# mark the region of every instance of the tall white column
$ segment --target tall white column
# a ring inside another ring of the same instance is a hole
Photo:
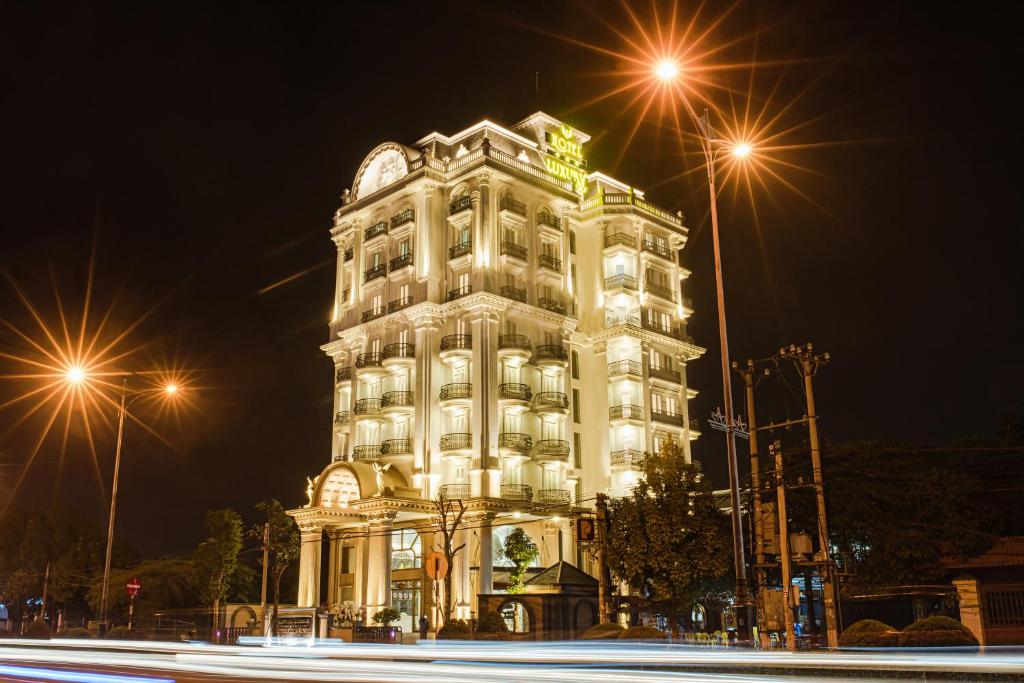
[[[465,545],[462,550],[454,557],[452,572],[452,598],[451,603],[458,618],[468,618],[468,612],[472,604],[470,580],[470,552],[469,533],[464,527],[456,530],[454,541],[454,547]]]
[[[375,614],[382,609],[389,606],[391,601],[391,530],[396,513],[392,511],[385,511],[370,514],[369,519],[367,590],[367,620],[371,622]]]
[[[497,466],[498,460],[497,442],[499,429],[497,403],[497,386],[499,382],[496,365],[498,328],[498,316],[492,312],[482,312],[471,321],[473,343],[472,356],[472,383],[474,387],[473,396],[472,429],[474,444],[472,468],[479,481],[479,492],[473,495],[488,496],[495,494],[491,490],[491,470]]]
[[[427,499],[432,499],[434,495],[430,485],[431,462],[433,455],[432,445],[437,438],[436,433],[439,428],[439,412],[436,407],[438,392],[435,387],[434,360],[439,344],[438,334],[442,321],[435,317],[415,320],[416,367],[415,372],[415,387],[410,387],[415,393],[415,405],[414,444],[413,475],[419,475],[419,486],[422,496]]]
[[[322,526],[314,523],[302,523],[300,527],[300,536],[301,542],[299,564],[299,576],[297,600],[297,607],[318,607],[319,596]]]
[[[478,594],[489,594],[493,592],[493,588],[492,525],[493,515],[486,515],[480,518],[479,538],[480,538],[479,579]],[[477,608],[478,616],[483,616]]]

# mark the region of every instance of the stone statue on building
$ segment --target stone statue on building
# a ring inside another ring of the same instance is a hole
[[[377,490],[375,497],[385,496],[386,488],[384,478],[384,473],[390,469],[391,464],[380,465],[379,463],[374,462],[372,464],[375,474]]]
[[[306,486],[307,503],[305,507],[313,507],[313,497],[315,485],[319,477],[313,478],[312,479],[307,475],[307,488]]]

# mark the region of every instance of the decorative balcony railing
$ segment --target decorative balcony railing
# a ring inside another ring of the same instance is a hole
[[[353,460],[360,461],[375,461],[380,459],[382,450],[382,446],[378,444],[371,444],[367,445],[358,445],[353,448]]]
[[[681,375],[679,371],[676,371],[669,368],[656,367],[650,366],[648,370],[649,377],[663,380],[678,384],[681,383]]]
[[[472,241],[464,241],[451,246],[448,251],[449,259],[451,260],[472,252]]]
[[[651,420],[680,427],[683,425],[683,417],[681,414],[667,413],[656,411],[652,411],[651,416]]]
[[[608,328],[620,325],[628,325],[636,327],[641,327],[641,321],[640,316],[632,314],[628,314],[606,313],[605,320],[605,327]]]
[[[538,297],[538,306],[546,310],[563,315],[566,313],[566,307],[561,301],[546,297]]]
[[[544,268],[557,272],[562,272],[562,260],[551,254],[543,254],[543,253],[538,256],[538,266]]]
[[[604,289],[610,289],[623,288],[633,290],[638,290],[639,286],[638,281],[635,277],[624,273],[621,273],[605,278],[604,283]]]
[[[537,441],[534,445],[533,452],[535,456],[556,457],[564,458],[568,456],[570,451],[569,442],[565,440],[553,439],[543,439]]]
[[[377,236],[388,232],[388,221],[381,221],[367,228],[364,232],[364,241],[368,241]]]
[[[351,415],[349,411],[338,411],[335,416],[334,423],[335,427],[341,427],[346,426],[350,423],[350,419]]]
[[[532,486],[521,484],[500,484],[500,492],[501,498],[507,500],[528,502],[532,500],[533,494]]]
[[[442,401],[454,399],[468,399],[473,397],[473,385],[469,383],[449,383],[441,387],[439,399]]]
[[[410,295],[388,302],[387,311],[390,314],[411,306],[413,302],[413,298]]]
[[[533,445],[532,436],[527,434],[510,432],[499,433],[498,440],[498,447],[503,448],[514,449],[526,451],[531,450]]]
[[[411,343],[392,343],[384,346],[383,351],[383,360],[394,358],[415,358],[415,345]]]
[[[344,261],[347,262],[354,258],[354,251],[352,247],[344,249]]]
[[[568,361],[568,353],[564,346],[560,345],[541,345],[536,347],[534,355],[536,360],[547,360]]]
[[[383,354],[379,352],[369,352],[369,353],[358,354],[355,367],[358,369],[372,367],[382,367]]]
[[[620,232],[616,232],[605,235],[604,246],[607,247],[615,246],[620,244],[635,249],[637,245],[635,237],[626,233]]]
[[[459,349],[472,349],[472,335],[466,334],[453,334],[444,336],[441,340],[440,345],[440,350],[443,351]]]
[[[642,451],[634,449],[621,449],[623,450],[613,451],[610,454],[610,464],[614,467],[633,467],[638,468],[642,466],[645,454]]]
[[[653,240],[645,238],[642,243],[642,250],[654,254],[671,261],[675,261],[675,258],[670,247],[666,245],[660,244]]]
[[[413,453],[413,439],[390,439],[384,441],[381,445],[381,455],[386,456],[407,455]]]
[[[387,268],[386,264],[381,263],[370,268],[364,271],[364,283],[381,277],[385,277],[387,273]]]
[[[347,381],[351,381],[353,371],[352,367],[341,367],[336,370],[336,375],[335,379],[337,384],[338,383]]]
[[[526,262],[528,258],[528,250],[525,246],[509,241],[502,241],[500,244],[500,255],[508,255]]]
[[[439,446],[442,451],[451,450],[462,450],[472,448],[472,434],[468,433],[450,433],[444,434],[440,437]]]
[[[361,322],[365,323],[381,317],[385,315],[386,309],[382,306],[363,311],[361,315]]]
[[[644,284],[646,292],[663,299],[675,303],[676,301],[676,296],[672,288],[648,282]]]
[[[498,349],[518,349],[530,351],[532,347],[531,340],[527,336],[519,334],[509,334],[505,335],[499,335],[498,344]]]
[[[409,207],[391,218],[390,222],[390,226],[392,229],[409,222],[415,221],[415,210]]]
[[[569,404],[567,395],[563,392],[545,391],[537,393],[534,397],[534,404],[536,408],[545,408],[568,409]]]
[[[498,385],[498,399],[508,399],[524,401],[530,401],[532,398],[532,386],[522,383],[503,383]]]
[[[571,501],[571,496],[569,490],[559,489],[540,489],[537,493],[536,501],[541,504],[556,505],[568,505]]]
[[[408,252],[395,257],[390,260],[390,269],[392,272],[408,266],[413,265],[413,256],[412,252]]]
[[[472,285],[466,285],[461,287],[449,290],[447,297],[447,301],[453,301],[472,293]]]
[[[470,195],[465,195],[455,199],[449,205],[449,215],[454,215],[472,207],[472,199]]]
[[[365,398],[356,400],[353,413],[356,415],[378,415],[381,413],[382,399],[378,398]]]
[[[652,311],[644,311],[642,318],[642,325],[645,329],[674,338],[675,339],[689,343],[693,343],[693,339],[683,331],[683,327],[674,327],[661,323],[657,315]]]
[[[410,407],[414,406],[414,393],[410,391],[391,391],[385,393],[382,400],[382,407]]]
[[[561,232],[561,223],[558,217],[546,211],[541,211],[537,216],[536,221],[538,225],[545,225]]]
[[[445,484],[439,487],[439,498],[442,500],[462,500],[470,498],[471,494],[471,488],[470,484]]]
[[[628,419],[643,420],[643,410],[641,406],[628,404],[609,407],[609,419]]]
[[[627,359],[615,361],[608,364],[608,377],[614,377],[628,375],[642,376],[642,368],[640,363],[636,361]]]
[[[516,200],[509,196],[503,196],[499,202],[499,211],[509,211],[517,214],[523,216],[527,215],[525,203]]]
[[[527,298],[527,290],[507,285],[501,287],[500,292],[503,297],[525,303]]]

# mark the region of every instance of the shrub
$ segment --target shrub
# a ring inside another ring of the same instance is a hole
[[[844,630],[839,641],[840,647],[893,647],[899,645],[899,633],[890,626],[879,621],[871,619],[865,619],[856,622]]]
[[[494,634],[507,634],[509,630],[506,623],[497,612],[491,611],[485,614],[479,621],[477,629],[477,633]]]
[[[626,630],[618,623],[611,622],[598,624],[590,628],[583,634],[582,639],[587,640],[592,640],[615,639],[619,638],[620,634]]]
[[[647,626],[634,626],[623,630],[617,638],[627,640],[663,640],[667,635],[659,629]]]
[[[917,621],[906,627],[900,637],[900,644],[906,647],[952,647],[977,646],[978,642],[972,632],[960,622],[954,619],[943,616],[932,616]]]
[[[49,639],[51,636],[51,632],[47,623],[41,619],[33,620],[26,629],[23,637],[38,639]]]
[[[60,638],[79,639],[90,639],[93,637],[91,632],[85,628],[75,627],[77,628],[70,628],[61,630],[57,632],[56,637]]]
[[[136,634],[125,626],[118,626],[108,630],[104,636],[106,639],[117,640],[127,640],[136,639]]]
[[[438,630],[437,639],[466,640],[470,638],[470,628],[468,623],[464,620],[454,620],[449,620]]]
[[[381,624],[386,627],[392,623],[397,621],[402,617],[398,610],[389,607],[381,610],[376,613],[373,618],[373,622]]]

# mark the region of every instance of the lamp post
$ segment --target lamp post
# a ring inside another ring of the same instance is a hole
[[[718,153],[722,148],[729,148],[732,154],[739,158],[747,157],[753,149],[748,143],[732,144],[713,138],[709,123],[698,116],[687,98],[683,97],[682,101],[689,117],[697,131],[705,161],[709,192],[717,302],[723,393],[723,407],[725,418],[729,483],[732,510],[731,514],[735,572],[738,639],[745,642],[751,639],[751,620],[752,602],[747,584],[735,435],[735,414],[733,408],[722,267],[717,210],[717,198],[715,164]],[[665,84],[675,80],[679,74],[678,64],[670,60],[662,60],[654,66],[654,75]]]

